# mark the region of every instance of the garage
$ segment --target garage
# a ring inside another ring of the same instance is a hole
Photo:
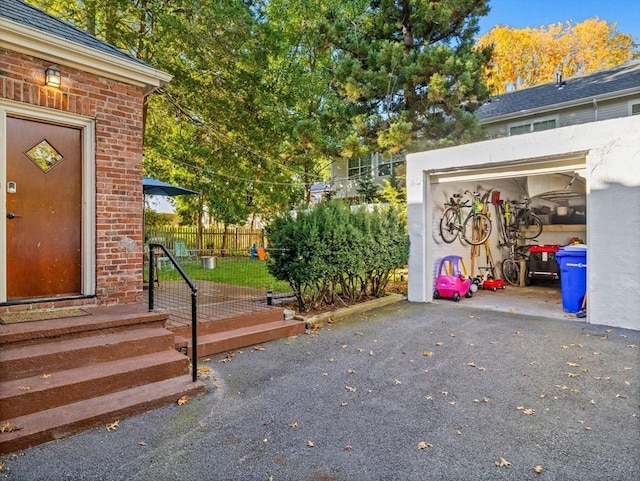
[[[508,201],[531,197],[530,208],[543,219],[543,231],[534,243],[541,246],[566,245],[573,241],[584,241],[588,250],[586,294],[589,301],[588,316],[579,321],[640,329],[640,304],[638,298],[640,263],[640,210],[629,206],[640,206],[640,119],[631,117],[597,122],[412,154],[407,157],[407,188],[409,233],[411,242],[409,266],[409,302],[433,302],[433,290],[440,260],[447,255],[461,255],[470,270],[474,264],[475,274],[486,264],[486,247],[482,245],[474,261],[469,243],[457,241],[445,243],[440,233],[440,221],[446,202],[456,193],[498,191],[501,200]],[[479,292],[472,298],[459,301],[489,307],[501,302],[518,306],[529,303],[531,312],[539,313],[543,300],[552,317],[569,318],[560,301],[561,282],[544,281],[525,288],[512,286],[503,293]],[[493,229],[487,244],[496,265],[509,253],[501,249],[494,205],[488,207]],[[616,302],[612,303],[611,285],[616,285]],[[612,256],[625,261],[612,263]]]

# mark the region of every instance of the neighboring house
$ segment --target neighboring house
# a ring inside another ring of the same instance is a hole
[[[314,183],[314,184],[310,185],[309,189],[310,201],[311,204],[317,204],[327,197],[327,196],[331,191],[331,184],[322,182]]]
[[[407,155],[407,194],[409,233],[411,242],[409,268],[409,301],[430,302],[433,297],[433,281],[438,261],[442,256],[454,253],[470,258],[470,247],[459,243],[445,244],[440,237],[438,225],[446,201],[454,192],[480,189],[498,191],[502,199],[516,200],[526,195],[532,198],[534,208],[546,207],[552,214],[560,207],[585,213],[581,224],[548,223],[538,240],[540,244],[566,244],[575,236],[587,243],[587,322],[640,330],[640,304],[638,274],[640,270],[640,211],[634,207],[640,205],[640,92],[640,63],[635,62],[599,72],[502,95],[483,106],[477,114],[494,139],[455,147]],[[498,265],[504,253],[499,248],[495,228],[488,244]]]
[[[477,113],[480,123],[486,127],[490,138],[521,134],[633,115],[640,114],[640,61],[627,63],[610,69],[566,79],[558,77],[546,84],[493,97],[480,107]],[[370,176],[380,185],[385,178],[390,178],[392,172],[404,163],[404,155],[400,154],[388,159],[376,153],[369,156],[333,164],[331,174],[336,187],[336,197],[357,198],[358,179],[364,176]]]
[[[385,179],[390,179],[400,167],[404,165],[404,154],[387,155],[377,152],[361,158],[332,163],[331,172],[332,183],[336,198],[346,198],[357,199],[360,179],[365,178],[372,178],[377,186],[382,186]]]
[[[634,61],[612,68],[567,79],[558,76],[556,80],[545,84],[500,95],[493,97],[478,109],[477,115],[481,124],[486,127],[491,138],[510,136],[597,121],[640,114],[640,62]]]

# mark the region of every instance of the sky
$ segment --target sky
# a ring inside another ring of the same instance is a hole
[[[544,26],[554,23],[570,21],[574,23],[579,23],[589,18],[597,17],[610,23],[616,23],[618,32],[634,35],[636,42],[640,43],[640,0],[489,0],[491,10],[488,15],[480,19],[480,35],[484,34],[496,25],[510,26],[515,28],[536,27]]]

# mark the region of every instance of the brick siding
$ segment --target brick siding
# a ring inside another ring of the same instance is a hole
[[[105,305],[136,302],[142,300],[142,240],[143,204],[141,178],[142,171],[143,89],[60,65],[62,77],[61,89],[44,87],[44,71],[51,62],[0,48],[0,97],[7,99],[93,118],[95,122],[96,202],[96,300],[80,300],[71,302],[77,305],[96,303]],[[66,306],[70,301],[62,301],[54,307]]]

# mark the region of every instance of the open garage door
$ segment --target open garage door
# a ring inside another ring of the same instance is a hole
[[[513,312],[537,314],[544,313],[548,317],[564,318],[566,314],[563,310],[558,261],[555,257],[556,248],[578,241],[586,242],[586,224],[587,186],[585,152],[573,152],[555,158],[529,159],[493,165],[458,167],[425,172],[425,196],[431,221],[425,223],[425,237],[429,242],[431,265],[432,270],[443,256],[459,254],[466,262],[470,274],[479,288],[471,298],[459,301],[490,309],[498,309]],[[470,192],[476,192],[485,198],[485,211],[492,220],[492,233],[486,242],[477,247],[464,242],[445,243],[440,233],[440,221],[447,202],[456,193],[471,201]],[[498,227],[504,221],[501,203],[521,202],[526,198],[530,199],[529,209],[542,221],[542,234],[530,240],[524,232],[517,244],[534,246],[531,250],[523,249],[527,258],[522,258],[508,245]],[[515,286],[505,282],[505,289],[498,283],[483,283],[487,279],[504,279],[503,260],[515,256],[518,260],[517,265],[523,269]]]

